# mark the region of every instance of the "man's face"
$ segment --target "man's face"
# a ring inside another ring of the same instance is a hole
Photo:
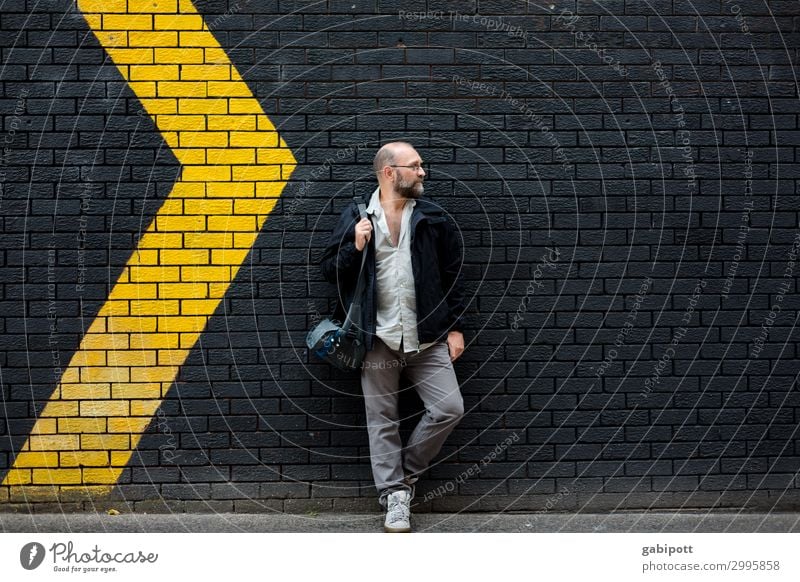
[[[423,194],[424,190],[423,182],[425,175],[424,169],[419,168],[423,162],[416,151],[412,150],[397,157],[394,170],[393,186],[396,193],[408,199],[417,199]]]

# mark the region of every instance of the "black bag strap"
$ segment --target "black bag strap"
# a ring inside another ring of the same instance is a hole
[[[348,332],[354,321],[361,322],[361,308],[363,299],[365,282],[364,272],[364,268],[368,251],[368,242],[363,249],[361,265],[353,299],[342,327],[344,334]],[[365,203],[359,196],[353,197],[357,204],[360,216],[360,220],[368,217]]]

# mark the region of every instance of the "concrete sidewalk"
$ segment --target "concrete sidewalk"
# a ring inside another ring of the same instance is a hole
[[[550,512],[545,514],[527,513],[473,513],[451,514],[423,513],[412,516],[412,525],[415,532],[618,532],[622,533],[691,532],[800,532],[800,513],[674,512],[616,512],[608,514],[575,514]],[[277,513],[273,514],[185,514],[125,514],[115,515],[82,513],[44,514],[0,513],[0,532],[10,533],[87,532],[241,532],[245,533],[284,532],[382,532],[383,514],[358,514],[324,513],[318,515]]]

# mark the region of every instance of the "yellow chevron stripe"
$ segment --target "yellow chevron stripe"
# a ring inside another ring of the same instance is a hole
[[[78,4],[90,26],[182,165],[181,176],[143,236],[107,299],[79,346],[3,483],[8,501],[90,496],[108,492],[117,481],[184,362],[239,269],[295,167],[295,159],[190,0],[78,0]]]

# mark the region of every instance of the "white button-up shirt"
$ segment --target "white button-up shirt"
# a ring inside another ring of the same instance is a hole
[[[403,349],[405,353],[420,351],[434,344],[434,342],[419,344],[417,328],[417,311],[414,276],[412,268],[410,244],[410,219],[417,200],[409,199],[403,209],[399,239],[396,247],[392,244],[391,236],[383,209],[380,203],[380,187],[373,194],[366,212],[372,216],[373,232],[376,254],[376,290],[377,310],[376,335],[392,349],[399,351],[402,338]]]

